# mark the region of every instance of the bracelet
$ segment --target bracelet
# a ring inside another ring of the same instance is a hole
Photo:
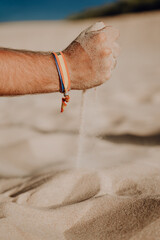
[[[67,102],[68,103],[70,98],[68,93],[70,89],[70,78],[68,69],[66,61],[63,53],[61,52],[52,52],[52,53],[54,57],[58,73],[60,82],[60,92],[64,94],[64,97],[62,97],[61,112],[63,112],[65,107],[67,106]]]

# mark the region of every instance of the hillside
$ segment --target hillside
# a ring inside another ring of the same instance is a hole
[[[160,1],[158,0],[117,0],[116,2],[112,3],[108,3],[104,5],[97,7],[90,8],[83,11],[79,13],[75,14],[69,16],[68,19],[74,20],[79,19],[91,18],[100,17],[110,16],[128,13],[141,12],[160,9]]]

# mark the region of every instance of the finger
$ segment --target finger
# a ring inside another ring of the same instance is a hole
[[[112,53],[107,59],[106,57],[103,67],[104,67],[103,70],[103,75],[104,75],[106,80],[110,78],[112,71],[115,67],[117,62],[116,59],[113,58]]]
[[[112,66],[111,65],[111,70],[113,70],[116,66],[117,65],[117,61],[114,57],[113,59]]]
[[[109,56],[111,64],[110,65],[110,70],[112,71],[116,66],[117,62],[116,58],[113,57],[113,54],[112,54]]]
[[[106,41],[106,34],[104,33],[97,34],[97,31],[96,34],[94,34],[95,32],[94,30],[94,33],[92,32],[86,33],[89,35],[87,35],[89,40],[90,38],[93,42],[95,44],[98,46],[100,46],[98,45],[103,43],[104,45]]]
[[[107,26],[102,30],[106,32],[106,37],[108,42],[112,42],[117,40],[120,34],[118,29],[108,26]]]
[[[109,50],[110,48],[114,58],[117,58],[120,54],[120,48],[118,43],[116,42],[107,42],[106,40],[104,47],[105,45],[106,50],[108,48]]]
[[[95,32],[103,29],[104,27],[105,29],[105,24],[102,22],[96,22],[96,23],[92,25],[88,28],[86,29],[86,33],[93,32]]]
[[[114,42],[112,46],[112,53],[114,58],[117,58],[120,54],[120,48],[118,43],[116,42]]]
[[[111,75],[111,70],[110,70],[106,71],[106,72],[104,76],[105,81],[110,79]]]
[[[86,29],[85,29],[81,32],[77,38],[81,38],[85,36],[85,34],[94,33],[92,34],[97,33],[97,31],[102,29],[105,28],[105,24],[102,22],[95,22],[97,23],[93,24]]]
[[[76,40],[79,39],[79,40],[84,38],[86,34],[90,34],[89,35],[93,33],[94,34],[95,32],[96,34],[98,30],[105,28],[105,24],[102,22],[97,22],[93,24],[92,25],[85,29],[80,33],[76,39]]]
[[[113,64],[113,57],[111,53],[107,58],[104,59],[104,64],[106,70],[107,68],[107,70],[111,68]]]
[[[108,58],[112,52],[110,48],[106,48],[102,50],[100,50],[99,55],[100,58],[106,58],[106,56],[108,60]]]

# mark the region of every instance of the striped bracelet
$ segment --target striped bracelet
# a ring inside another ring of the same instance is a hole
[[[60,92],[64,94],[64,97],[62,98],[61,111],[62,112],[65,110],[63,109],[67,106],[67,102],[68,104],[70,98],[68,93],[70,89],[70,80],[69,73],[66,61],[63,53],[61,52],[52,52],[52,53],[54,57],[58,73],[60,82]]]

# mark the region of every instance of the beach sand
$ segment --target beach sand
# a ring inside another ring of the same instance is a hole
[[[71,100],[63,115],[59,113],[60,109],[61,96],[59,93],[42,95],[26,96],[0,99],[0,221],[0,240],[117,240],[160,240],[160,234],[160,110],[160,27],[160,12],[149,12],[151,13],[134,14],[102,19],[106,24],[116,26],[121,32],[120,38],[121,54],[111,80],[97,88],[97,101],[94,100],[94,90],[87,90],[85,112],[85,124],[86,134],[80,168],[75,167],[77,152],[81,91],[71,91]],[[0,23],[0,46],[22,49],[41,50],[60,50],[64,48],[85,28],[97,20],[86,20],[75,22],[60,21],[46,22],[34,22]]]

